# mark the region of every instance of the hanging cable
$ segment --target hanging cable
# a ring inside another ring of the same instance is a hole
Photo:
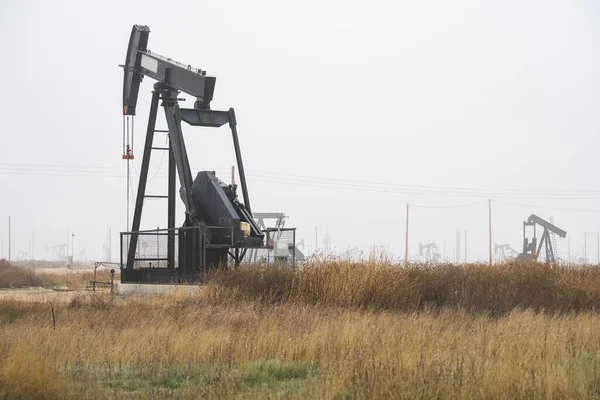
[[[125,135],[126,133],[126,117],[127,116],[123,115],[123,125],[122,132],[123,137],[122,144],[122,152],[124,156],[126,153],[125,141],[126,141]]]
[[[585,209],[567,208],[547,206],[532,205],[528,204],[517,203],[499,200],[494,200],[494,202],[510,205],[521,206],[530,208],[547,209],[562,211],[585,212],[600,212],[600,209]]]
[[[126,193],[127,198],[126,202],[127,212],[126,219],[127,217],[127,229],[129,229],[129,223],[130,217],[129,219],[130,207],[130,187],[131,183],[130,176],[130,162],[129,133],[129,116],[126,117],[127,121],[127,125],[126,123],[127,131],[127,146],[126,150],[127,158],[126,156],[127,164],[127,180],[126,184],[127,186],[126,190],[127,194]]]
[[[122,159],[127,160],[126,173],[126,208],[127,206],[126,218],[127,227],[129,227],[130,217],[130,197],[133,190],[131,182],[131,162],[134,158],[133,152],[134,126],[134,117],[125,115],[123,117],[123,152]]]

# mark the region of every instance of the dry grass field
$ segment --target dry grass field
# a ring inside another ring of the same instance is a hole
[[[73,269],[66,268],[63,263],[61,266],[51,265],[54,263],[36,261],[30,262],[21,262],[15,265],[10,263],[5,260],[0,259],[0,289],[29,288],[35,287],[48,288],[55,288],[60,287],[75,290],[83,289],[89,285],[94,276],[93,267]],[[97,271],[96,281],[103,281],[107,282],[111,279],[107,268],[102,268]]]
[[[69,299],[37,302],[0,298],[0,398],[300,398],[321,399],[438,398],[442,399],[477,398],[558,398],[579,399],[600,397],[600,269],[591,266],[549,268],[542,265],[455,265],[398,267],[384,263],[328,263],[295,270],[284,268],[247,267],[211,274],[205,287],[194,294],[183,293],[147,296],[116,296],[86,293]]]

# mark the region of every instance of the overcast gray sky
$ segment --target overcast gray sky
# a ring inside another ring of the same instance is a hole
[[[290,3],[278,1],[101,1],[4,1],[0,2],[0,73],[5,79],[0,105],[2,144],[0,148],[0,232],[6,258],[8,229],[5,216],[13,215],[13,255],[26,250],[35,231],[35,258],[46,257],[45,246],[66,242],[67,231],[75,233],[75,254],[85,248],[89,259],[100,260],[107,226],[112,226],[115,250],[118,231],[126,230],[126,195],[125,162],[121,158],[122,134],[122,70],[116,66],[123,63],[132,24],[145,24],[151,28],[149,49],[200,68],[217,77],[213,109],[235,108],[253,211],[284,211],[308,246],[313,246],[316,226],[321,240],[328,231],[338,252],[354,245],[366,250],[375,244],[403,257],[406,203],[433,207],[472,204],[492,197],[494,242],[521,247],[523,221],[531,212],[554,220],[570,234],[572,252],[581,252],[584,232],[600,232],[600,212],[564,210],[600,210],[597,160],[600,86],[599,3],[592,1],[306,1]],[[453,258],[456,230],[467,231],[469,259],[487,259],[487,204],[481,203],[465,208],[411,208],[410,247],[414,257],[420,242],[436,241]],[[214,169],[223,180],[229,180],[228,170],[235,160],[229,130],[183,127],[193,170]],[[136,186],[153,81],[145,79],[140,92],[135,128],[133,190]],[[167,205],[156,199],[145,208],[143,227],[165,226]],[[166,164],[157,155],[151,162],[149,191],[164,192]],[[595,258],[596,239],[588,242],[588,255]],[[561,240],[558,248],[566,253],[567,240]]]

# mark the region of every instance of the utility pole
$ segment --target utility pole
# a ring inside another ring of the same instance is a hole
[[[8,260],[10,263],[11,259],[11,217],[9,214],[8,219],[9,227],[8,246]]]
[[[235,185],[235,166],[232,166],[231,169],[231,184],[234,185]]]
[[[465,263],[467,263],[467,231],[464,232],[465,248],[465,256],[464,254],[465,259]]]
[[[584,246],[583,250],[584,256],[583,255],[584,261],[586,264],[587,262],[587,234],[588,233],[584,232]]]
[[[461,254],[460,233],[460,231],[457,230],[456,233],[456,252],[455,257],[456,257],[455,261],[456,263],[460,263],[461,259],[460,260]]]
[[[406,226],[405,245],[405,264],[409,263],[408,262],[408,246],[409,238],[408,240],[409,230],[409,205],[407,202],[406,207]]]
[[[492,255],[492,226],[491,207],[491,199],[488,199],[488,203],[489,215],[488,217],[489,221],[489,263],[491,266],[493,262]]]
[[[318,250],[318,236],[317,229],[319,228],[315,227],[315,252],[319,251]]]

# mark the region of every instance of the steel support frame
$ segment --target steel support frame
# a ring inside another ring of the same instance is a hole
[[[231,130],[237,164],[245,207],[251,214],[251,209],[248,192],[247,185],[237,130],[237,122],[234,109],[230,107],[228,111],[209,110],[197,109],[181,109],[180,114],[183,121],[193,126],[214,127],[220,127],[228,123]]]
[[[195,219],[196,215],[195,207],[192,196],[192,189],[193,179],[186,148],[184,143],[181,125],[181,117],[177,97],[179,91],[159,84],[155,84],[162,87],[163,106],[168,127],[171,146],[171,150],[175,163],[180,185],[180,196],[186,207],[186,213],[190,219]]]
[[[151,104],[139,182],[129,245],[126,270],[132,270],[136,259],[135,255],[137,250],[138,238],[145,195],[150,161],[158,111],[159,102],[161,98],[169,130],[169,147],[168,184],[168,219],[167,224],[169,229],[167,243],[167,269],[173,270],[175,266],[175,242],[176,176],[178,172],[181,188],[180,193],[188,211],[195,215],[193,201],[191,201],[191,187],[193,181],[181,128],[181,119],[178,115],[179,107],[176,99],[179,91],[169,88],[157,82],[154,87]]]
[[[198,238],[200,242],[197,247],[200,252],[198,261],[206,265],[206,252],[209,247],[210,236],[202,224],[198,223],[196,218],[197,214],[192,197],[192,189],[193,179],[181,126],[182,120],[196,126],[218,127],[228,123],[231,130],[245,208],[251,216],[250,203],[237,130],[237,123],[234,109],[230,107],[229,111],[219,111],[192,109],[180,109],[178,102],[179,91],[168,86],[163,83],[156,83],[153,91],[139,182],[136,199],[135,208],[125,269],[132,272],[136,260],[135,256],[137,249],[141,219],[148,175],[150,159],[153,148],[153,143],[159,104],[161,98],[169,133],[168,198],[167,269],[174,270],[176,262],[175,257],[176,192],[177,176],[180,184],[180,196],[186,207],[186,221],[194,221],[199,230]],[[247,249],[233,248],[234,252],[229,252],[233,259],[237,267],[246,255]]]
[[[542,246],[544,247],[546,259],[546,262],[555,263],[554,253],[553,250],[550,239],[550,234],[548,229],[545,227],[535,255],[535,260],[537,261],[539,257],[541,250]]]
[[[550,240],[550,230],[546,227],[542,226],[544,229],[539,242],[537,241],[536,232],[537,223],[530,220],[523,223],[524,247],[523,254],[531,254],[534,261],[537,261],[543,247],[545,252],[546,262],[555,263],[554,249]],[[533,226],[533,236],[530,243],[527,242],[526,231],[527,226]]]
[[[244,200],[244,204],[249,213],[251,214],[251,209],[248,192],[244,168],[243,164],[242,159],[237,130],[237,122],[234,109],[230,107],[229,112],[230,117],[229,124],[232,134],[235,151],[236,159],[238,167],[238,171],[240,176],[240,182],[242,187],[242,191]]]
[[[160,94],[159,90],[154,90],[152,96],[148,123],[146,137],[138,187],[137,192],[131,232],[135,232],[130,237],[127,260],[126,270],[133,270],[137,248],[138,236],[137,232],[139,232],[142,212],[147,181],[149,166],[155,130]]]
[[[169,134],[169,150],[168,173],[168,224],[167,253],[167,263],[168,269],[175,269],[175,227],[176,195],[175,197],[176,189],[176,164],[172,148],[171,139]]]
[[[530,253],[537,260],[536,250],[537,246],[537,239],[536,224],[532,222],[523,221],[523,254],[527,254]],[[527,237],[526,229],[529,225],[533,227],[533,236],[531,241],[529,244]]]

